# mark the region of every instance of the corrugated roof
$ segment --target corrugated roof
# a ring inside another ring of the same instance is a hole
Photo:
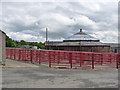
[[[49,41],[46,43],[45,41],[45,46],[46,44],[49,45],[56,45],[64,42],[62,41]]]
[[[120,47],[120,43],[104,43],[110,45],[112,47]]]
[[[48,45],[55,46],[108,46],[110,45],[99,42],[61,42],[63,43],[55,44],[50,44]]]
[[[73,35],[65,39],[64,41],[69,40],[100,40],[98,39],[93,37],[83,32],[82,33],[82,29],[80,29],[80,32],[76,33]]]

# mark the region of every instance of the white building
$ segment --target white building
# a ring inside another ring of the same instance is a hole
[[[5,65],[6,55],[6,39],[5,41],[6,37],[6,34],[2,31],[0,29],[0,63],[4,65]]]

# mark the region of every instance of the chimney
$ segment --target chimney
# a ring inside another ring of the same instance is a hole
[[[80,29],[80,32],[82,32],[82,29]]]

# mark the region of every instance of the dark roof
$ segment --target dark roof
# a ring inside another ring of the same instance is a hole
[[[71,41],[75,40],[76,41],[80,40],[81,42],[81,40],[84,41],[98,41],[100,40],[87,34],[83,32],[82,33],[82,29],[80,29],[80,32],[76,33],[73,35],[65,39],[64,41]]]

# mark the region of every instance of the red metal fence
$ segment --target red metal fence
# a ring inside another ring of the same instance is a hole
[[[99,66],[110,65],[113,67],[116,67],[118,70],[119,66],[120,58],[120,54],[118,53],[104,53],[88,52],[71,51],[49,50],[45,50],[31,49],[24,49],[10,48],[6,48],[6,58],[12,59],[19,60],[29,61],[33,63],[35,62],[41,64],[47,64],[50,66],[48,67],[55,66],[67,66],[71,68],[74,67],[92,67],[93,70],[95,66]]]

